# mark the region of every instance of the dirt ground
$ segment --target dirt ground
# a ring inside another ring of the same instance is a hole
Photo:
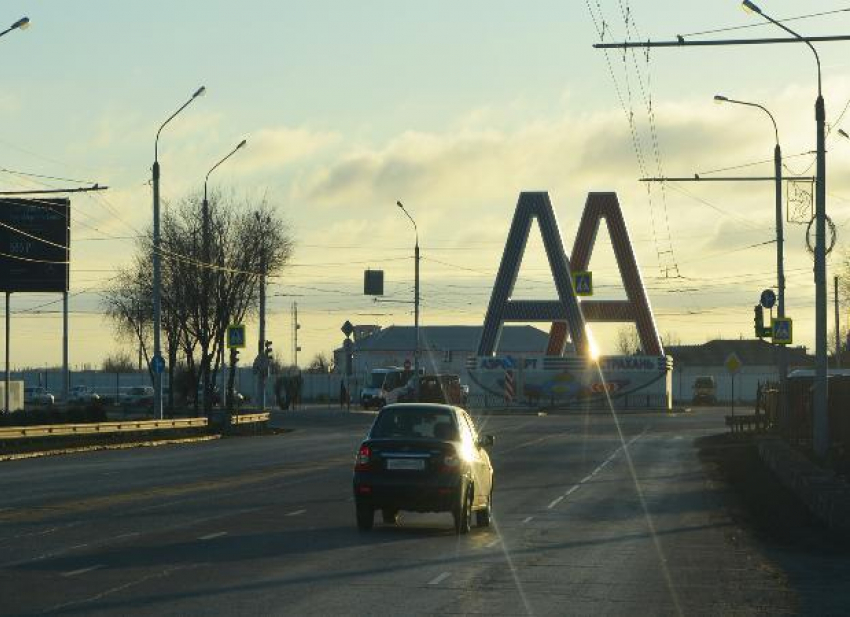
[[[731,519],[739,529],[749,537],[787,582],[789,588],[797,593],[800,615],[850,615],[850,539],[839,537],[828,529],[763,465],[751,437],[727,433],[698,439],[696,445],[710,481],[722,496]],[[730,542],[738,542],[736,538],[730,536]]]

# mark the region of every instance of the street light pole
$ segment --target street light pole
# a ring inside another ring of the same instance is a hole
[[[161,352],[161,281],[160,236],[160,193],[159,189],[160,175],[160,168],[158,160],[158,141],[163,128],[176,116],[198,97],[204,94],[206,88],[202,86],[193,94],[191,98],[167,119],[162,124],[157,131],[155,143],[155,154],[152,172],[153,198],[153,299],[154,355],[152,359],[154,380],[154,417],[163,418],[162,384],[162,367],[164,363]]]
[[[826,455],[829,448],[827,362],[827,295],[825,233],[826,210],[825,127],[825,106],[822,94],[822,85],[821,64],[817,51],[811,43],[799,34],[766,14],[750,0],[743,0],[743,7],[758,14],[806,44],[812,51],[816,59],[818,79],[818,93],[815,105],[815,116],[817,128],[816,145],[816,188],[815,211],[816,235],[814,265],[814,272],[816,297],[815,316],[816,325],[815,340],[816,361],[815,372],[813,422],[813,442],[815,454],[822,457]]]
[[[203,263],[203,289],[201,294],[203,305],[203,330],[202,339],[208,348],[209,340],[208,300],[210,293],[209,272],[211,267],[210,242],[208,190],[208,180],[213,171],[247,144],[247,140],[242,140],[236,147],[214,165],[206,174],[204,185],[204,195],[202,205]],[[211,410],[209,398],[209,374],[207,362],[211,363],[212,359],[203,358],[202,365],[205,369],[203,380],[202,402],[204,414],[208,416]]]
[[[269,359],[266,355],[266,272],[267,268],[266,241],[264,226],[270,225],[271,219],[267,215],[264,219],[257,211],[255,214],[261,236],[260,245],[260,278],[259,335],[257,360],[254,365],[257,370],[257,382],[261,411],[265,411],[267,404],[266,386],[269,367],[268,363]]]
[[[414,360],[414,392],[417,401],[419,398],[419,362],[420,348],[419,325],[419,311],[420,289],[419,275],[420,267],[420,251],[418,239],[418,228],[415,221],[406,209],[401,201],[397,201],[397,205],[405,214],[413,224],[415,232],[415,278],[414,299],[415,337]]]
[[[759,104],[733,99],[720,95],[715,95],[714,100],[719,103],[725,102],[752,107],[762,110],[771,120],[775,134],[774,162],[775,190],[775,222],[777,251],[776,255],[777,265],[778,317],[781,319],[785,317],[785,286],[784,263],[784,237],[782,203],[782,157],[777,125],[774,117],[768,109]],[[780,386],[779,415],[783,430],[786,428],[787,414],[787,353],[785,345],[778,345],[777,357]]]
[[[24,30],[28,28],[30,24],[30,21],[28,17],[23,17],[17,21],[4,31],[0,32],[0,37],[12,31],[17,29]]]

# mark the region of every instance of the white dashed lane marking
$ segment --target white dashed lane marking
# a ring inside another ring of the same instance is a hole
[[[645,435],[648,429],[648,426],[641,434],[637,435],[611,453],[607,458],[577,484],[573,486],[562,495],[550,502],[547,508],[551,510],[556,506],[564,499],[579,489],[583,485],[591,480],[610,463],[627,447]],[[526,523],[532,518],[530,517],[522,522]]]
[[[207,541],[205,540],[210,540],[227,535],[228,532],[224,531],[220,531],[220,532],[211,533],[200,537],[197,539]]]
[[[61,575],[64,577],[71,577],[83,574],[104,567],[101,563],[97,565],[94,565],[89,567],[71,571],[70,572],[66,572]]]
[[[452,575],[448,572],[444,572],[439,575],[430,581],[429,581],[428,585],[438,585]]]
[[[288,513],[284,516],[290,517],[297,516],[306,513],[306,509],[301,509],[291,512]]]
[[[524,524],[526,524],[530,522],[535,517],[531,516],[527,516],[522,522]]]

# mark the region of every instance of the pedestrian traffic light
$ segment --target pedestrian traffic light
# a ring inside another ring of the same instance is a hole
[[[764,327],[764,318],[763,307],[759,304],[754,307],[754,324],[755,336],[759,338],[771,337],[773,334],[771,326]]]
[[[272,342],[271,340],[267,340],[265,341],[264,342],[264,350],[265,356],[269,359],[273,358],[272,357],[273,352],[272,347]]]

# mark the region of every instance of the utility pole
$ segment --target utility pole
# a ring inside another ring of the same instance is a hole
[[[834,276],[834,301],[835,323],[835,369],[841,369],[841,339],[840,330],[839,307],[838,284],[839,280],[839,276]]]
[[[211,390],[209,369],[212,364],[212,355],[210,351],[211,344],[210,335],[209,311],[211,291],[210,270],[212,266],[210,246],[210,220],[208,194],[208,183],[210,175],[221,165],[242,148],[246,145],[247,141],[243,139],[239,144],[209,170],[205,176],[204,189],[204,195],[202,203],[203,262],[201,303],[202,325],[202,368],[203,372],[202,387],[202,398],[204,415],[209,416],[211,412],[212,403],[210,395]]]
[[[296,368],[298,368],[298,352],[301,350],[298,344],[298,330],[300,329],[300,325],[298,321],[298,315],[297,302],[293,302],[293,363]]]
[[[756,103],[733,99],[720,95],[715,95],[714,100],[720,103],[724,102],[759,109],[768,116],[774,129],[775,137],[774,157],[775,203],[776,262],[778,301],[778,319],[785,319],[785,287],[784,260],[784,236],[782,202],[782,156],[777,123],[772,113],[764,106]],[[779,419],[782,430],[786,428],[788,402],[787,381],[787,352],[785,344],[779,344],[777,351],[777,361],[780,385],[779,408]]]
[[[153,248],[152,252],[153,268],[153,315],[154,353],[151,361],[154,378],[154,417],[163,418],[162,381],[162,372],[164,368],[164,361],[161,351],[161,263],[160,246],[161,242],[160,233],[160,166],[158,160],[158,140],[164,127],[198,97],[204,94],[206,88],[202,86],[193,93],[192,97],[167,119],[158,129],[155,142],[155,155],[152,170],[153,200]]]
[[[258,211],[255,215],[260,226],[259,231],[261,235],[260,246],[260,296],[258,353],[255,365],[258,372],[257,381],[259,397],[262,411],[266,410],[266,385],[268,370],[268,359],[265,354],[266,340],[266,245],[263,224],[268,225],[269,219],[263,219]]]
[[[415,399],[419,401],[419,385],[420,341],[419,329],[420,287],[420,249],[418,239],[418,226],[401,201],[397,201],[397,205],[404,213],[414,226],[415,234],[415,252],[414,256],[415,260],[414,295],[414,334],[415,338],[414,347],[414,389]]]

